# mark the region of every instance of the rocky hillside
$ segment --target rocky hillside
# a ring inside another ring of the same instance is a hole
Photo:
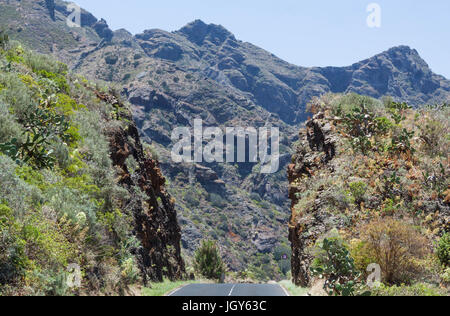
[[[68,72],[67,66],[48,57],[25,51],[18,42],[8,42],[2,33],[0,41],[0,235],[0,295],[16,295],[127,294],[130,285],[184,277],[185,268],[181,255],[180,232],[173,200],[165,188],[165,180],[156,161],[143,147],[128,104],[114,91],[91,83],[82,77]],[[66,281],[71,275],[81,282],[70,288]]]
[[[48,53],[69,64],[70,68],[90,79],[98,79],[117,84],[132,105],[133,116],[143,140],[150,144],[159,157],[163,172],[171,182],[168,188],[176,200],[176,206],[180,213],[183,247],[189,256],[204,237],[220,240],[230,270],[243,270],[248,267],[260,277],[278,278],[283,262],[274,262],[274,250],[285,249],[288,241],[284,228],[288,222],[289,203],[285,170],[292,153],[292,143],[297,140],[297,128],[308,116],[305,106],[313,97],[329,92],[357,92],[378,98],[387,94],[414,105],[449,100],[450,84],[445,78],[433,74],[414,49],[399,47],[349,67],[307,68],[289,64],[270,53],[249,43],[242,42],[222,26],[195,21],[175,32],[148,30],[134,36],[125,30],[112,31],[104,20],[99,20],[86,11],[82,11],[80,28],[67,27],[66,18],[70,13],[66,3],[61,1],[1,0],[0,26],[4,26],[10,36],[21,40],[37,51]],[[174,127],[185,126],[191,127],[194,118],[202,118],[205,126],[276,126],[280,128],[282,137],[280,172],[274,175],[260,175],[256,164],[223,165],[219,164],[177,165],[170,161],[171,132]]]
[[[311,103],[311,109],[314,114],[301,131],[293,161],[288,170],[290,185],[289,192],[292,203],[292,213],[289,227],[292,246],[292,272],[295,283],[304,286],[314,283],[310,268],[317,263],[317,247],[326,238],[340,236],[345,242],[359,271],[365,274],[367,266],[371,263],[381,264],[383,282],[388,285],[411,284],[424,281],[433,284],[448,282],[448,270],[445,278],[445,264],[441,267],[434,254],[437,240],[450,231],[450,181],[449,140],[450,125],[448,104],[414,111],[404,103],[396,103],[388,99],[383,102],[357,95],[328,95]]]

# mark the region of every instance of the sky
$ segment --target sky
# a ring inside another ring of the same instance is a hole
[[[168,31],[174,31],[199,18],[207,23],[220,24],[235,34],[236,38],[256,45],[291,63],[301,66],[347,66],[382,52],[394,46],[405,45],[415,48],[435,72],[450,79],[450,1],[446,0],[425,1],[421,0],[340,0],[208,0],[126,0],[73,0],[79,5],[99,18],[104,18],[113,30],[124,28],[136,35],[147,29],[159,28]],[[370,22],[380,22],[379,27],[369,27],[367,20],[370,15]],[[373,3],[378,5],[377,10],[368,12],[367,7]]]

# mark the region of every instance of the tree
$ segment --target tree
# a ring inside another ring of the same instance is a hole
[[[207,240],[209,241],[203,241],[201,245],[195,253],[194,258],[194,268],[197,273],[209,279],[220,279],[222,275],[225,271],[224,265],[218,248],[216,242]]]

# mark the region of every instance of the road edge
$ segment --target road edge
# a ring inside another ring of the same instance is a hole
[[[168,297],[171,296],[183,288],[189,285],[190,284],[186,284],[182,285],[175,289],[163,295],[164,297]]]
[[[283,290],[287,297],[291,297],[292,296],[288,290],[281,284],[278,284]]]

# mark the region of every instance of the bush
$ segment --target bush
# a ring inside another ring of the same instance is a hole
[[[28,184],[16,175],[16,168],[18,167],[10,158],[0,154],[0,195],[1,201],[6,203],[14,212],[15,216],[19,217],[26,211],[33,200],[40,201],[40,192]]]
[[[118,57],[114,55],[109,55],[105,57],[105,60],[106,64],[111,65],[115,65],[117,63],[118,59]]]
[[[22,134],[21,127],[17,122],[15,117],[9,112],[8,107],[4,103],[0,102],[0,143],[4,143],[14,138],[20,139]]]
[[[353,296],[357,294],[358,281],[360,274],[357,270],[354,261],[342,239],[338,237],[331,238],[325,238],[315,249],[315,259],[311,267],[311,271],[314,276],[318,276],[325,279],[324,290],[330,295],[341,296]]]
[[[383,281],[391,285],[395,284],[399,285],[404,283],[409,284],[423,272],[423,268],[420,263],[429,253],[427,239],[423,236],[413,227],[404,222],[390,218],[377,219],[362,227],[360,231],[362,240],[364,242],[365,252],[372,259],[381,267]]]
[[[368,187],[366,183],[359,181],[361,182],[353,182],[349,184],[350,192],[355,203],[359,206],[364,200],[365,195],[367,191],[367,187]]]
[[[449,149],[448,145],[449,140],[445,138],[445,135],[448,135],[448,122],[442,121],[438,119],[437,114],[436,117],[428,118],[422,124],[418,124],[419,136],[423,143],[424,149],[431,157],[437,156],[441,156],[445,157]]]
[[[210,201],[212,206],[220,209],[226,206],[227,205],[227,201],[219,195],[214,193],[211,193],[209,196],[209,201]]]
[[[437,255],[440,261],[443,266],[448,267],[450,266],[450,234],[446,232],[439,241],[437,249]]]
[[[440,276],[441,279],[444,284],[449,285],[450,285],[450,268],[446,268],[442,273]]]
[[[17,121],[21,121],[25,116],[30,114],[34,112],[37,107],[37,105],[27,87],[16,75],[8,73],[6,74],[0,72],[0,85],[4,86],[4,88],[0,90],[0,100],[4,102],[8,107],[9,111],[17,117]]]
[[[392,296],[396,297],[409,296],[421,297],[430,296],[446,296],[445,292],[435,287],[431,286],[427,284],[420,283],[410,286],[403,285],[399,286],[393,286],[389,287],[381,284],[371,290],[372,296]]]
[[[0,33],[0,48],[4,50],[5,50],[9,42],[9,37],[7,33],[5,31],[1,30]]]
[[[24,54],[24,61],[27,66],[31,68],[34,73],[42,72],[44,74],[46,73],[56,75],[61,75],[66,76],[68,69],[67,65],[60,62],[56,61],[52,58],[48,56],[34,53],[28,52]]]
[[[208,279],[212,279],[219,280],[224,272],[225,272],[225,268],[217,245],[214,241],[203,241],[199,249],[195,252],[194,259],[194,268],[197,273],[204,277]]]
[[[23,274],[26,263],[26,259],[24,246],[24,241],[21,241],[18,237],[20,230],[20,226],[14,221],[13,212],[6,204],[0,204],[0,286],[0,295],[4,284],[13,284],[16,278]]]
[[[389,146],[388,150],[393,153],[413,153],[416,151],[415,150],[412,145],[411,141],[413,138],[415,133],[413,131],[409,132],[408,133],[407,129],[403,129],[399,132],[396,132],[393,136],[391,141],[391,145]]]

